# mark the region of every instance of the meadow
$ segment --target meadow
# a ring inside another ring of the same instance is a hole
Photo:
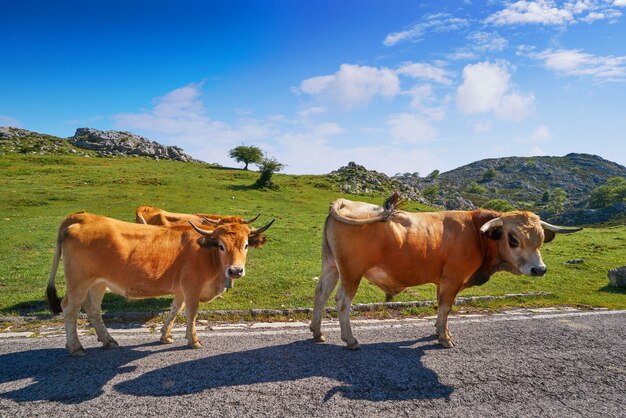
[[[325,176],[274,175],[278,190],[259,190],[252,186],[258,177],[256,172],[212,167],[201,164],[151,160],[142,158],[107,158],[54,155],[31,155],[9,154],[0,156],[0,316],[46,314],[47,310],[44,294],[53,255],[58,226],[66,215],[83,210],[133,222],[135,207],[146,204],[176,212],[229,214],[250,217],[261,214],[256,224],[260,226],[275,218],[276,222],[267,233],[269,239],[264,248],[250,251],[245,276],[224,296],[201,306],[201,310],[266,308],[273,309],[312,307],[314,291],[321,264],[321,234],[329,203],[339,196],[381,204],[384,196],[354,196],[341,194]],[[482,307],[491,309],[510,305],[541,306],[566,305],[584,307],[626,308],[626,292],[607,285],[607,270],[626,264],[626,226],[591,226],[573,235],[561,235],[541,249],[549,271],[544,277],[534,278],[498,273],[485,285],[464,290],[459,296],[500,295],[511,293],[548,292],[552,295],[524,300],[506,300],[484,303]],[[105,311],[140,311],[167,310],[171,297],[128,301],[122,297],[107,294],[103,307]],[[396,297],[395,301],[434,300],[435,288],[431,284],[409,289]],[[354,303],[384,302],[384,293],[363,280]],[[406,211],[432,210],[422,205],[410,202]],[[62,267],[56,277],[60,295],[64,293]],[[584,259],[582,264],[563,264],[571,259]]]

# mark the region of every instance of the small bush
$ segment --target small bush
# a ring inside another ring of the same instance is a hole
[[[466,191],[469,193],[479,194],[483,194],[487,192],[487,190],[486,188],[481,186],[475,182],[472,182]]]

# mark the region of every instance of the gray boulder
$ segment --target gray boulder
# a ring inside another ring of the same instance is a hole
[[[622,288],[626,288],[626,266],[621,267],[608,270],[608,278],[611,285]]]

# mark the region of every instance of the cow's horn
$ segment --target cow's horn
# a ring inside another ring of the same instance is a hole
[[[544,221],[540,221],[542,228],[549,230],[556,233],[565,233],[563,234],[573,233],[581,230],[584,228],[577,228],[567,229],[558,227],[550,224]]]
[[[501,218],[499,217],[491,220],[487,222],[483,225],[481,226],[480,231],[484,233],[494,228],[501,227],[503,226],[503,222]]]
[[[267,230],[275,221],[275,219],[274,219],[264,226],[260,228],[252,230],[253,231],[249,234],[252,235],[256,235],[261,233]]]
[[[245,220],[241,223],[246,224],[250,224],[257,220],[259,218],[260,214],[257,215],[257,216],[248,220]]]
[[[219,222],[219,220],[217,220],[211,219],[205,216],[202,216],[203,219],[207,222],[211,224],[217,225]]]
[[[190,221],[188,221],[191,226],[200,234],[207,237],[212,237],[213,235],[213,231],[206,231],[199,228]]]

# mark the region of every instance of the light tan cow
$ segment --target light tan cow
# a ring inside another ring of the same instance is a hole
[[[64,313],[67,347],[71,355],[81,355],[85,352],[78,338],[76,326],[78,314],[82,305],[95,328],[98,338],[106,349],[118,345],[106,329],[101,316],[101,304],[106,288],[129,299],[153,297],[170,294],[174,295],[171,311],[161,331],[161,342],[172,343],[171,331],[175,317],[185,307],[187,326],[186,336],[189,347],[198,348],[202,346],[196,334],[195,323],[200,302],[210,301],[232,286],[233,279],[244,277],[248,246],[260,248],[267,239],[263,232],[269,228],[274,221],[257,230],[240,223],[224,223],[214,227],[212,231],[205,231],[193,225],[165,227],[130,223],[84,212],[72,214],[62,222],[58,232],[56,248],[47,289],[47,299],[53,313]],[[55,279],[61,254],[63,255],[66,292],[62,301],[58,298],[55,286]]]
[[[260,215],[248,220],[242,218],[237,216],[225,216],[210,214],[190,214],[169,212],[159,208],[145,205],[137,207],[135,214],[136,216],[136,223],[144,224],[170,226],[183,224],[187,225],[188,222],[192,222],[198,225],[213,225],[219,223],[237,223],[250,224],[256,220]]]
[[[384,207],[341,199],[332,203],[324,228],[322,247],[322,270],[316,290],[313,316],[310,328],[316,341],[325,341],[321,328],[321,318],[324,305],[339,281],[336,297],[342,337],[350,349],[358,349],[359,345],[352,333],[349,318],[350,306],[363,277],[382,288],[385,292],[395,294],[408,287],[426,283],[436,283],[438,304],[436,328],[439,343],[446,347],[453,346],[447,323],[448,316],[458,292],[468,287],[485,283],[494,272],[507,271],[518,275],[543,276],[547,269],[541,257],[539,249],[543,243],[551,241],[557,233],[571,233],[581,229],[562,229],[542,221],[534,213],[518,211],[503,213],[483,210],[412,213],[399,210],[400,196],[396,193],[385,202]]]

